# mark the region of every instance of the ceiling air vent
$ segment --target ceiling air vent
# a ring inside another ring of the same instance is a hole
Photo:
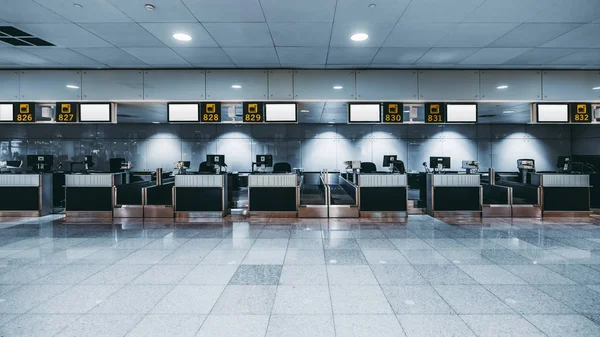
[[[53,46],[55,45],[42,39],[36,37],[12,26],[0,26],[0,41],[14,46]]]
[[[493,114],[485,114],[483,115],[479,115],[478,118],[491,118],[497,116]]]

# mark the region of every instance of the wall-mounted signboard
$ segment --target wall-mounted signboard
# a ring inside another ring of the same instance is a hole
[[[381,103],[348,103],[348,123],[381,123]]]
[[[451,123],[476,123],[478,113],[477,108],[477,104],[473,103],[447,103],[446,106],[446,122]]]
[[[112,103],[81,103],[79,107],[79,122],[87,122],[102,123],[106,122],[110,123],[112,120]]]
[[[200,103],[169,103],[167,106],[168,122],[198,122],[200,119]]]
[[[425,103],[425,123],[443,123],[446,121],[445,114],[445,108],[444,104],[440,103]]]
[[[257,102],[243,102],[243,117],[242,121],[245,123],[263,123],[264,119],[263,115],[264,107],[263,103]]]
[[[265,122],[284,123],[297,123],[297,103],[265,103]]]
[[[13,122],[24,123],[35,123],[36,120],[35,115],[35,107],[34,103],[15,103],[14,106]]]
[[[537,122],[542,123],[569,123],[569,105],[565,103],[546,103],[542,104],[536,104],[537,116]]]
[[[54,119],[55,122],[64,123],[77,123],[78,107],[78,103],[56,103],[56,115]]]
[[[201,112],[200,121],[203,123],[217,123],[221,122],[221,102],[208,102],[201,104],[202,108]]]
[[[572,103],[570,109],[570,119],[571,123],[591,123],[593,119],[593,113],[592,109],[591,104],[583,103]]]
[[[382,123],[403,123],[403,105],[400,103],[383,103],[383,114]]]

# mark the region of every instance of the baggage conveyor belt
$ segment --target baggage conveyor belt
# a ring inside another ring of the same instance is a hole
[[[301,186],[300,197],[300,205],[325,205],[325,191],[321,187],[321,185],[304,184]]]
[[[356,203],[348,193],[339,185],[335,185],[331,184],[330,186],[329,184],[331,196],[331,205],[355,205]]]

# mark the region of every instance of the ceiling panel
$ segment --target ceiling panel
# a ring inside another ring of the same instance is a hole
[[[434,47],[447,33],[455,28],[457,24],[447,23],[425,23],[416,25],[416,24],[408,22],[404,22],[401,20],[394,28],[389,36],[386,40],[383,46],[386,47]]]
[[[269,23],[268,26],[270,30],[275,46],[296,47],[311,47],[328,46],[331,37],[332,25],[331,23]]]
[[[108,48],[75,48],[74,51],[112,67],[135,66],[142,67],[147,65],[143,62],[126,52],[121,49],[113,47]]]
[[[436,23],[451,22],[458,23],[464,21],[467,17],[472,12],[486,0],[413,0],[406,10],[402,18],[404,22],[423,23],[427,22]]]
[[[147,0],[109,0],[112,4],[112,5],[137,22],[197,22],[196,18],[180,0],[154,0],[150,2],[156,7],[151,12],[144,7],[149,1]]]
[[[416,62],[419,64],[456,64],[460,62],[474,53],[480,49],[477,48],[432,48]]]
[[[273,46],[273,42],[270,35],[267,25],[264,23],[207,23],[203,25],[221,47],[264,47]]]
[[[38,23],[34,24],[20,24],[15,26],[29,33],[61,47],[65,47],[69,48],[74,47],[111,47],[109,43],[95,35],[75,24],[71,23]]]
[[[553,62],[554,64],[565,65],[600,65],[600,49],[585,49],[566,56],[557,60]]]
[[[337,0],[260,0],[267,22],[333,22],[336,4]]]
[[[377,1],[351,0],[337,1],[337,7],[335,13],[335,22],[358,22],[362,21],[377,22],[397,22],[400,17],[404,12],[411,0],[381,0]],[[374,3],[374,8],[368,7]]]
[[[56,63],[49,60],[26,52],[26,51],[15,48],[3,48],[0,54],[0,64],[17,64],[27,66],[51,66]]]
[[[517,24],[509,23],[460,23],[455,29],[451,31],[436,44],[436,47],[484,47],[508,32],[517,26]]]
[[[559,22],[582,23],[586,23],[600,18],[600,1],[596,0],[560,0],[553,2],[552,6],[548,7],[540,13],[532,17],[528,22]]]
[[[265,20],[258,0],[183,0],[184,3],[200,22],[264,22]]]
[[[170,47],[217,47],[216,41],[211,37],[201,24],[197,23],[143,23],[140,25],[166,45]],[[189,35],[192,37],[192,41],[184,41],[176,40],[172,35],[176,33],[184,33]]]
[[[277,47],[276,49],[279,59],[282,64],[304,63],[313,64],[320,64],[324,65],[327,58],[328,48],[324,47]]]
[[[373,63],[380,64],[413,64],[427,52],[430,48],[381,48],[373,60]]]
[[[351,65],[362,64],[370,64],[378,50],[378,48],[362,47],[350,47],[348,48],[330,48],[329,53],[327,59],[327,64]]]
[[[470,14],[465,20],[467,22],[498,22],[517,23],[524,22],[537,15],[542,11],[554,5],[559,0],[487,0]]]
[[[580,26],[580,24],[565,24],[543,23],[526,23],[517,27],[503,36],[491,43],[488,47],[537,47],[551,40]]]
[[[66,19],[39,4],[31,0],[0,0],[0,18],[8,22],[14,23],[31,22],[39,23],[60,22],[67,22]]]
[[[174,51],[195,66],[201,67],[214,65],[227,66],[234,66],[233,62],[229,58],[225,52],[220,48],[174,48]]]
[[[117,47],[162,47],[165,45],[153,35],[136,23],[95,23],[91,24],[82,24],[81,26],[91,32],[108,42]]]
[[[279,65],[279,61],[274,47],[266,47],[262,48],[222,48],[229,57],[237,66],[244,65],[273,64]]]
[[[364,47],[380,47],[383,43],[394,27],[395,23],[372,23],[368,22],[356,23],[358,22],[350,23],[340,23],[336,21],[334,23],[330,46],[335,47],[353,47],[357,46]],[[354,41],[350,39],[351,35],[357,33],[364,33],[370,36],[366,41]]]
[[[506,64],[525,65],[542,65],[551,63],[556,60],[563,57],[578,51],[579,49],[536,48],[535,48],[516,57],[506,62]]]
[[[29,53],[49,60],[63,65],[69,66],[92,67],[100,66],[104,66],[104,64],[94,60],[72,50],[64,48],[50,47],[23,47],[23,50]]]
[[[501,64],[513,58],[530,50],[530,48],[483,48],[461,62],[461,64],[489,65],[497,64]]]
[[[190,66],[190,64],[180,56],[171,49],[164,47],[147,47],[145,48],[122,48],[127,52],[145,63],[149,65],[173,65]]]
[[[586,24],[552,40],[542,45],[542,47],[555,48],[588,48],[594,46],[600,45],[600,24]]]
[[[118,9],[113,6],[108,0],[77,0],[76,2],[82,6],[74,6],[74,1],[56,0],[36,0],[43,6],[67,19],[72,22],[78,23],[99,22],[131,22],[132,20],[126,15]]]

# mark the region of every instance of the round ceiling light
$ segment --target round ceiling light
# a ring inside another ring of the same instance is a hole
[[[369,6],[367,7],[372,8],[376,8],[376,4],[369,4]]]
[[[153,11],[155,8],[156,7],[152,4],[145,4],[145,8],[149,11]]]
[[[338,90],[344,89],[343,88],[343,86],[335,85],[337,86],[333,86],[333,89]]]
[[[80,9],[84,7],[82,5],[78,3],[74,3],[73,6],[74,7]]]
[[[192,40],[192,37],[190,35],[182,33],[175,33],[174,35],[173,33],[173,38],[180,41],[188,41]]]
[[[369,36],[367,34],[363,33],[356,33],[351,36],[351,40],[356,41],[363,41],[367,40]]]
[[[74,89],[78,89],[81,87],[74,85],[69,84],[65,86],[67,87],[65,88]]]
[[[500,90],[504,89],[507,89],[508,87],[508,85],[501,85],[496,88]]]
[[[240,85],[235,84],[231,86],[231,88],[236,89],[240,89],[243,87]]]

